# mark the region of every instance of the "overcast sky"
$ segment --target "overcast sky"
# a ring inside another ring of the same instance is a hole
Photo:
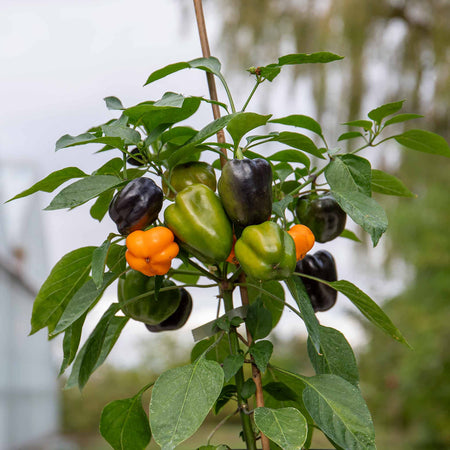
[[[76,166],[89,173],[103,164],[109,155],[92,155],[94,147],[75,147],[54,153],[54,143],[63,134],[77,135],[116,116],[107,110],[102,99],[112,95],[119,97],[126,107],[145,100],[156,100],[169,90],[189,95],[208,95],[204,74],[200,71],[187,71],[174,75],[144,88],[143,84],[150,73],[164,65],[201,56],[192,4],[180,11],[180,1],[116,0],[101,1],[67,0],[2,0],[2,13],[0,17],[0,159],[2,171],[9,174],[0,186],[0,198],[2,202],[55,170],[68,166]],[[43,212],[40,217],[44,225],[47,272],[67,252],[84,245],[99,245],[115,227],[107,215],[101,224],[88,217],[89,204],[69,212],[59,211]],[[38,195],[2,206],[10,243],[20,244],[22,229],[27,222],[30,204],[44,208],[52,198],[48,193]],[[354,244],[343,238],[325,246],[335,255],[340,276],[357,284],[365,283],[370,294],[371,285],[366,270],[353,263],[352,250]],[[354,345],[362,339],[359,326],[345,314],[351,303],[342,297],[332,311],[320,315],[321,323],[340,328]],[[187,336],[192,328],[214,318],[215,306],[214,292],[207,295],[193,291],[195,307],[191,320],[181,333]],[[141,324],[128,325],[111,357],[115,362],[122,360],[124,353],[135,347],[136,339],[149,336]],[[205,9],[212,53],[222,59],[218,33],[220,17],[209,7]],[[310,114],[311,105],[306,104],[302,111],[295,110],[292,103],[281,101],[273,105],[279,116],[294,113]],[[281,328],[283,336],[304,327],[287,311]],[[205,104],[192,125],[198,126],[211,120],[211,109]],[[251,80],[244,74],[236,87],[238,93],[251,88]],[[372,254],[375,267],[381,260],[383,242]],[[280,76],[277,87],[281,93],[278,98],[287,98]],[[113,290],[108,292],[107,301],[115,298]],[[106,304],[100,304],[97,315],[104,310]]]

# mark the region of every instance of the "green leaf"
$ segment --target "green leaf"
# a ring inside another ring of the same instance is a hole
[[[403,182],[396,177],[390,174],[380,170],[372,169],[372,191],[388,195],[400,196],[407,197],[416,197],[403,183]]]
[[[61,149],[75,146],[84,145],[89,143],[100,144],[104,144],[110,146],[114,148],[124,149],[124,144],[122,139],[117,137],[97,137],[96,135],[89,133],[84,133],[77,136],[72,136],[67,134],[58,139],[56,143],[55,150],[57,151]]]
[[[230,353],[228,339],[221,339],[217,345],[216,343],[219,335],[215,335],[207,338],[200,341],[196,343],[191,352],[191,362],[194,363],[208,348],[212,347],[211,350],[207,351],[204,356],[206,359],[222,363],[229,354]]]
[[[272,328],[272,317],[271,312],[267,309],[265,307],[262,300],[259,297],[257,300],[250,304],[245,321],[248,330],[252,336],[253,339],[256,340],[261,339],[265,337],[271,332]]]
[[[333,328],[320,326],[320,331],[321,351],[318,355],[309,338],[307,343],[308,355],[315,370],[316,374],[331,374],[338,375],[357,387],[359,382],[359,375],[355,357],[351,347],[343,334]]]
[[[102,412],[100,422],[100,432],[107,442],[112,446],[114,450],[144,450],[150,441],[151,437],[151,432],[147,416],[142,406],[142,391],[135,396],[127,399],[116,400],[106,405]]]
[[[344,133],[339,136],[338,141],[348,140],[351,139],[361,137],[363,137],[362,133],[354,131],[355,132],[348,132]]]
[[[81,337],[82,330],[85,320],[87,314],[84,314],[65,331],[63,341],[63,353],[64,355],[59,374],[59,376],[63,374],[67,368],[73,361],[75,357],[78,350]]]
[[[241,397],[245,400],[253,396],[256,392],[256,386],[252,378],[249,378],[243,383],[242,388],[240,392]]]
[[[121,101],[117,97],[113,96],[108,96],[110,97],[105,97],[103,100],[105,101],[106,105],[109,110],[123,110],[125,109]]]
[[[214,413],[217,415],[220,411],[231,399],[236,397],[237,391],[236,386],[234,385],[229,384],[224,386],[214,406]]]
[[[232,355],[229,355],[224,359],[223,364],[224,378],[225,382],[228,382],[244,364],[244,356],[241,354],[236,354]]]
[[[105,276],[103,281],[99,288],[96,286],[92,278],[88,279],[85,283],[75,294],[68,303],[57,324],[51,335],[53,336],[63,331],[69,327],[92,307],[101,297],[108,286],[118,278],[118,274],[108,272]]]
[[[296,163],[302,163],[305,167],[310,168],[310,160],[307,155],[300,151],[296,150],[283,150],[270,155],[267,159],[270,161],[276,161]]]
[[[269,65],[262,67],[258,68],[261,75],[264,78],[271,82],[277,76],[278,76],[281,71],[281,67],[276,64],[269,64]]]
[[[119,303],[113,303],[104,314],[92,332],[79,352],[72,367],[71,373],[65,387],[67,389],[78,385],[81,390],[84,387],[91,375],[104,361],[110,352],[118,338],[122,330],[128,321],[128,317],[116,317],[115,314],[120,308]]]
[[[123,166],[123,159],[121,158],[114,158],[108,161],[98,169],[93,172],[92,171],[92,175],[113,175],[122,178],[121,173]]]
[[[309,336],[318,353],[320,350],[320,334],[319,323],[315,314],[310,300],[303,283],[299,276],[294,275],[286,280],[284,280],[292,296],[296,302],[302,315]]]
[[[191,274],[182,274],[170,273],[170,278],[179,281],[183,283],[192,284],[196,284],[202,274],[196,268],[192,266],[186,261],[179,265],[175,270],[188,271],[193,273]]]
[[[104,125],[101,127],[103,132],[105,136],[110,137],[116,137],[122,139],[124,143],[128,145],[132,144],[137,145],[141,141],[141,137],[138,131],[134,130],[119,122],[115,122],[109,125]]]
[[[207,360],[201,357],[193,364],[169,370],[163,373],[157,380],[153,388],[149,411],[151,429],[156,443],[161,446],[163,450],[172,450],[179,444],[191,436],[201,425],[220,393],[223,385],[224,375],[223,370],[217,362]]]
[[[272,321],[272,329],[277,325],[282,315],[284,307],[285,295],[284,290],[280,282],[273,280],[261,283],[261,288],[268,293],[263,292],[253,287],[249,286],[247,288],[250,305],[258,300],[261,300],[265,308],[271,313]]]
[[[388,116],[393,114],[401,109],[405,100],[401,100],[401,101],[385,104],[379,107],[372,110],[368,113],[368,117],[378,123],[381,123],[382,119]]]
[[[369,197],[371,196],[371,167],[370,162],[366,159],[355,155],[347,154],[348,155],[336,156],[325,169],[325,176],[332,190],[342,192],[358,191]]]
[[[450,157],[450,148],[444,137],[428,131],[417,129],[412,129],[394,137],[397,142],[410,149],[427,153]]]
[[[388,224],[387,216],[383,208],[373,199],[359,192],[341,192],[333,190],[333,195],[343,210],[358,224],[366,231],[370,234],[374,246],[376,246],[382,234],[386,231]]]
[[[100,222],[104,217],[108,211],[111,202],[114,195],[114,191],[115,190],[111,189],[99,195],[94,203],[90,209],[90,213],[91,217],[99,221]]]
[[[340,237],[346,238],[360,243],[362,242],[354,232],[350,230],[346,229],[344,229],[340,235]]]
[[[91,265],[93,251],[96,247],[91,247],[83,247],[69,253],[64,256],[56,263],[48,277],[41,287],[37,296],[34,302],[31,323],[32,328],[30,334],[33,334],[39,330],[47,326],[51,333],[62,314],[67,304],[73,296],[80,288],[88,277]]]
[[[294,114],[296,115],[291,115],[277,119],[273,119],[268,122],[273,123],[277,123],[285,125],[297,127],[309,130],[315,133],[321,137],[323,137],[322,130],[320,124],[314,119],[308,116],[304,115]]]
[[[74,208],[96,197],[104,192],[116,187],[122,184],[124,181],[117,177],[109,175],[91,175],[71,184],[59,192],[45,209],[46,210],[53,210],[69,208]]]
[[[317,148],[313,141],[308,137],[302,134],[298,133],[284,131],[273,137],[271,141],[279,142],[289,146],[306,152],[312,154],[318,158],[325,159],[323,155],[321,150]]]
[[[261,340],[263,341],[253,342],[249,349],[250,354],[254,357],[255,363],[259,370],[263,373],[265,372],[268,364],[273,352],[273,343],[267,340]]]
[[[61,185],[70,179],[87,177],[88,175],[79,169],[75,167],[66,167],[68,168],[61,169],[52,173],[29,188],[18,194],[4,203],[7,203],[16,199],[28,196],[39,191],[51,193],[52,192]]]
[[[281,66],[286,65],[316,63],[327,63],[343,59],[343,57],[329,52],[315,52],[317,53],[307,54],[302,53],[296,54],[291,54],[283,56],[278,59],[278,65]]]
[[[343,123],[342,125],[344,125],[356,127],[360,127],[367,131],[367,130],[371,130],[372,126],[373,125],[371,121],[365,120],[353,120],[355,121],[351,121]]]
[[[101,287],[103,281],[104,271],[106,263],[107,254],[111,244],[110,240],[107,239],[98,247],[94,250],[92,260],[92,279],[94,283],[97,288]]]
[[[195,68],[199,69],[218,75],[220,74],[221,65],[219,60],[213,56],[208,58],[200,58],[192,60],[188,62],[184,62],[174,63],[167,66],[152,73],[148,78],[144,86],[155,81],[163,78],[169,75],[184,69],[191,68]]]
[[[394,124],[398,123],[402,123],[406,121],[407,121],[424,117],[424,116],[418,114],[404,113],[405,114],[400,114],[395,116],[388,120],[384,123],[384,127]]]
[[[327,374],[311,377],[298,376],[307,386],[303,392],[303,400],[308,411],[320,429],[328,436],[339,445],[344,448],[359,450],[375,450],[375,434],[371,415],[358,388],[336,375]]]
[[[241,112],[236,114],[235,114],[233,118],[229,121],[227,127],[226,126],[228,132],[232,138],[235,146],[238,146],[243,136],[248,132],[258,127],[265,125],[271,116],[272,115],[261,115],[256,113],[250,112]]]
[[[265,407],[259,407],[255,409],[254,418],[256,426],[270,439],[278,445],[284,450],[300,450],[305,442],[307,435],[307,423],[305,417],[296,409],[292,407],[276,409],[272,409]]]
[[[290,195],[288,194],[280,200],[272,203],[272,212],[278,216],[278,217],[283,218],[284,216],[285,211],[293,201],[295,199]]]
[[[111,244],[106,263],[111,272],[120,273],[124,272],[126,269],[126,264],[125,253],[128,247],[115,244]]]
[[[155,107],[160,107],[181,108],[184,102],[185,98],[183,95],[172,92],[166,92],[160,100],[156,101],[153,105]]]
[[[348,281],[344,280],[341,280],[327,283],[328,284],[339,292],[346,296],[361,312],[366,318],[396,340],[407,345],[409,345],[402,334],[378,305],[366,294],[357,287]]]
[[[174,127],[165,132],[161,136],[161,142],[166,143],[170,142],[176,145],[183,145],[191,138],[199,132],[191,127],[180,126],[178,127]]]

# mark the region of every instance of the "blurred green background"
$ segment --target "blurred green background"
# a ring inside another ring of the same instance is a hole
[[[227,57],[224,66],[237,68],[274,62],[278,55],[293,52],[331,51],[346,56],[341,66],[299,67],[290,81],[292,91],[306,80],[311,89],[316,118],[333,134],[337,122],[363,118],[369,107],[405,98],[405,112],[423,113],[426,118],[406,127],[420,127],[440,134],[449,140],[450,68],[449,60],[450,38],[450,2],[443,0],[377,0],[369,1],[341,0],[329,1],[217,0],[213,3],[205,1],[206,10],[218,14],[213,23],[220,28],[220,49]],[[400,261],[408,267],[410,275],[402,293],[384,303],[383,308],[406,336],[414,350],[408,350],[366,324],[367,344],[358,351],[362,390],[374,418],[378,448],[402,450],[421,449],[426,450],[450,448],[450,326],[450,207],[450,160],[410,151],[407,155],[393,147],[394,158],[375,155],[379,169],[384,166],[399,177],[419,198],[411,200],[383,197],[382,202],[387,209],[390,225],[386,238],[384,267],[389,273]],[[107,402],[132,395],[155,375],[143,364],[131,370],[122,370],[106,365],[98,370],[81,395],[75,390],[63,392],[64,432],[73,437],[84,449],[109,447],[97,436],[100,411]],[[304,342],[297,338],[282,346],[276,357],[291,369],[311,373]],[[363,264],[370,250],[366,242],[354,256]],[[232,425],[224,431],[227,439],[238,432]],[[200,440],[187,443],[185,448],[194,448]],[[207,423],[205,434],[210,433],[215,425]],[[191,8],[191,3],[179,2],[180,8]],[[177,344],[168,339],[166,351]],[[265,99],[268,110],[272,100],[270,96]],[[315,445],[327,447],[326,441],[319,441]],[[174,366],[184,361],[172,360]],[[150,348],[147,362],[152,358]]]

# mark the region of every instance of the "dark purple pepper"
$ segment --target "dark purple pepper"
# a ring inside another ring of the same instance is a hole
[[[146,164],[146,159],[138,148],[135,148],[130,151],[131,155],[133,155],[137,156],[137,159],[132,156],[128,156],[127,161],[130,165],[136,166],[138,167],[142,166]]]
[[[218,184],[218,191],[227,214],[234,223],[242,227],[259,224],[268,220],[272,211],[272,172],[270,164],[265,160],[261,158],[254,159],[235,159],[227,162],[222,169],[222,174]]]
[[[160,323],[155,325],[145,324],[147,329],[152,332],[159,332],[163,331],[176,330],[184,326],[188,319],[191,313],[192,309],[192,298],[186,289],[180,287],[181,298],[180,303],[178,307],[175,312],[166,319]]]
[[[145,228],[156,220],[163,204],[163,192],[151,179],[141,177],[131,181],[120,191],[115,195],[109,206],[109,214],[112,220],[116,223],[119,233],[125,235],[137,230],[141,230]]]
[[[296,268],[296,272],[316,277],[331,282],[337,280],[337,274],[335,260],[329,251],[321,250],[312,255],[308,255],[297,263]],[[311,301],[314,311],[325,311],[333,307],[336,302],[337,294],[336,290],[322,283],[305,277],[301,277],[303,283]]]

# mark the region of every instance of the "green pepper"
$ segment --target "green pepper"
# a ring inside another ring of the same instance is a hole
[[[309,195],[305,195],[299,198],[296,207],[296,215],[301,224],[305,225],[310,228],[314,235],[317,242],[324,243],[332,240],[339,236],[345,228],[346,218],[346,214],[331,194],[327,194],[320,196],[314,193]]]
[[[228,215],[232,221],[242,227],[259,224],[269,219],[272,211],[272,172],[270,164],[265,160],[261,158],[254,159],[235,159],[227,162],[222,169],[222,174],[219,180],[218,187],[218,191],[225,209]]]
[[[165,224],[174,233],[181,245],[194,255],[209,262],[221,262],[226,260],[230,253],[233,241],[232,227],[219,198],[210,188],[202,184],[195,184],[184,189],[177,194],[174,204],[168,206],[164,213]]]
[[[205,162],[190,161],[186,163],[177,165],[170,171],[166,171],[164,175],[176,193],[169,189],[163,179],[162,185],[163,191],[167,198],[173,200],[178,192],[191,185],[196,184],[203,184],[209,187],[214,191],[216,190],[216,176],[213,167]]]
[[[244,229],[240,238],[236,241],[235,248],[235,253],[238,260],[245,273],[252,278],[262,281],[287,279],[294,272],[296,264],[296,257],[295,244],[292,237],[275,223],[267,220],[266,222],[256,225],[249,226]]]
[[[180,290],[176,289],[165,291],[160,291],[157,299],[154,294],[155,286],[155,277],[149,277],[135,270],[131,270],[124,276],[119,278],[118,287],[118,297],[119,303],[123,304],[122,309],[124,314],[136,320],[147,324],[154,325],[158,324],[170,317],[177,309],[181,300]],[[162,288],[176,285],[171,281],[164,278]],[[143,296],[135,301],[125,302],[139,296]]]

